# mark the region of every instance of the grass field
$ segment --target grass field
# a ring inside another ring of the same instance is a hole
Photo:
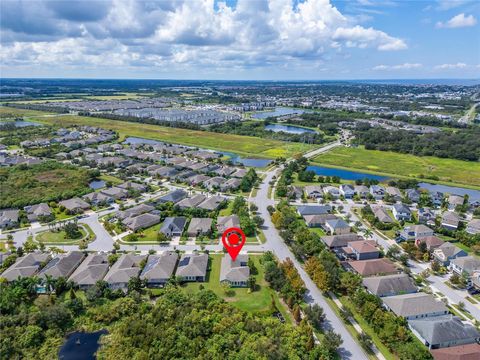
[[[265,158],[287,157],[310,150],[314,147],[313,145],[257,138],[257,137],[233,135],[231,134],[220,134],[211,132],[165,127],[154,125],[78,116],[60,115],[53,117],[38,117],[32,116],[32,120],[52,125],[66,126],[77,125],[85,125],[96,126],[117,131],[122,139],[128,136],[139,137],[206,148],[223,151],[228,151],[247,156]]]
[[[202,283],[188,283],[182,288],[188,293],[193,293],[198,291],[200,284],[206,289],[211,290],[231,304],[242,310],[250,312],[268,312],[271,305],[273,295],[277,306],[283,313],[285,310],[278,300],[276,293],[270,289],[264,279],[264,273],[263,268],[259,261],[260,256],[253,255],[249,255],[253,260],[258,272],[256,276],[258,288],[255,292],[249,293],[248,289],[244,288],[232,288],[234,293],[233,296],[227,296],[220,283],[220,271],[222,254],[215,254],[210,256],[211,260],[211,270],[208,274],[207,281]]]
[[[470,162],[452,159],[447,159],[432,157],[422,157],[406,154],[373,150],[366,150],[362,148],[353,148],[339,147],[313,158],[315,164],[358,170],[369,173],[378,174],[382,174],[394,177],[408,177],[420,179],[432,176],[437,176],[441,182],[450,185],[457,185],[475,188],[480,188],[480,162]],[[431,182],[430,178],[424,180]]]
[[[10,107],[0,106],[0,119],[5,119],[18,117],[27,116],[39,116],[49,114],[48,112],[39,111],[22,109],[18,109]]]

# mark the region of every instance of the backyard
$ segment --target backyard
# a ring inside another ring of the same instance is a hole
[[[271,310],[272,296],[278,309],[279,309],[286,319],[290,319],[289,318],[284,307],[280,302],[278,297],[274,290],[270,289],[264,278],[264,272],[263,267],[260,263],[260,255],[249,255],[252,259],[258,271],[256,276],[258,290],[251,292],[246,288],[232,288],[233,291],[232,296],[227,296],[224,289],[221,285],[220,280],[220,276],[221,258],[225,255],[219,254],[210,255],[210,271],[207,275],[207,281],[203,283],[187,283],[183,287],[187,293],[192,293],[198,291],[201,284],[206,289],[211,290],[226,301],[244,311],[259,313],[267,313]]]

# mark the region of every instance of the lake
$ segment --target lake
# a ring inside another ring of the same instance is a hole
[[[14,123],[15,127],[22,128],[22,127],[35,126],[42,126],[41,124],[29,121],[26,121],[21,120],[17,121],[8,121],[0,122],[0,126],[6,123]]]
[[[105,181],[101,180],[94,180],[89,183],[89,187],[94,190],[96,190],[105,187]]]
[[[294,134],[311,133],[316,133],[316,131],[314,130],[296,126],[290,125],[272,124],[268,124],[270,125],[265,126],[265,130],[276,132],[282,132]]]
[[[277,107],[272,111],[268,111],[253,113],[251,116],[256,119],[265,119],[269,117],[275,117],[280,116],[297,114],[299,115],[305,113],[306,111],[301,109],[297,109],[284,107]],[[307,111],[310,112],[312,111]]]
[[[239,155],[234,153],[228,152],[219,152],[225,156],[229,157],[229,161],[230,160],[235,164],[241,164],[245,166],[252,167],[265,167],[270,164],[273,160],[269,159],[263,159],[247,158],[243,158]]]
[[[476,190],[469,189],[444,185],[426,183],[422,182],[424,183],[419,183],[419,187],[431,191],[438,191],[443,193],[454,194],[462,196],[468,193],[470,201],[480,201],[480,191]]]
[[[68,335],[66,341],[62,346],[59,352],[59,358],[66,360],[95,360],[96,358],[95,354],[99,347],[100,346],[99,341],[100,337],[108,333],[107,330],[99,330],[101,331],[87,333],[83,332],[75,332]]]
[[[317,166],[308,166],[306,170],[313,170],[316,175],[329,176],[337,176],[345,180],[359,180],[367,178],[376,180],[381,181],[387,180],[388,177],[378,175],[374,175],[366,173],[352,171],[348,170],[333,168]]]

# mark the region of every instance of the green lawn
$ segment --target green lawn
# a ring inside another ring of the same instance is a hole
[[[452,159],[445,159],[433,157],[422,157],[406,154],[373,150],[366,150],[360,147],[356,148],[337,147],[328,152],[315,157],[313,160],[315,164],[350,169],[375,174],[382,174],[394,177],[407,177],[420,179],[429,176],[437,176],[440,180],[440,182],[451,185],[457,185],[475,188],[480,188],[480,162],[470,162]]]
[[[309,228],[309,230],[319,235],[320,236],[324,236],[326,235],[323,229],[319,228]]]
[[[207,277],[207,281],[203,283],[188,283],[182,287],[188,293],[193,293],[199,290],[199,285],[202,284],[205,289],[211,290],[231,304],[242,310],[250,312],[263,312],[267,313],[270,309],[272,300],[271,296],[273,295],[278,308],[283,312],[285,310],[278,300],[277,294],[271,289],[268,286],[264,279],[264,273],[263,268],[259,261],[261,256],[255,255],[249,255],[253,260],[258,270],[258,275],[256,275],[258,288],[255,292],[249,293],[248,289],[244,288],[233,288],[234,296],[228,297],[225,293],[220,283],[220,271],[222,254],[215,254],[210,256],[211,261],[210,264],[211,269]]]
[[[42,115],[49,114],[51,113],[40,111],[31,110],[23,109],[18,109],[10,107],[0,106],[0,119],[5,119],[18,117],[27,116],[37,116]]]
[[[121,138],[128,136],[134,136],[170,142],[213,149],[223,151],[228,151],[243,155],[263,158],[290,157],[295,154],[304,152],[313,148],[314,145],[257,138],[252,136],[242,136],[230,134],[219,134],[211,132],[165,127],[154,125],[78,116],[60,115],[55,117],[33,117],[34,120],[51,125],[67,126],[76,125],[87,125],[100,127],[114,130],[119,132]]]
[[[139,240],[138,243],[145,242],[157,242],[157,235],[161,227],[161,224],[159,223],[142,231],[143,236],[139,236]]]
[[[78,239],[70,239],[66,238],[66,234],[64,230],[57,232],[47,231],[38,233],[36,236],[36,241],[41,242],[45,244],[74,244],[85,237],[88,233],[80,226],[80,232],[82,233],[82,237]]]
[[[101,174],[99,178],[99,179],[104,181],[106,182],[110,182],[114,185],[120,184],[124,182],[124,181],[114,176],[106,174]]]

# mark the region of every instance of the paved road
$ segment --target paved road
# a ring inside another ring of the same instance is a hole
[[[278,232],[272,224],[267,208],[270,205],[275,206],[275,201],[267,198],[269,184],[276,172],[276,169],[268,172],[255,197],[248,199],[257,205],[259,214],[265,219],[263,230],[267,241],[263,246],[265,249],[270,250],[281,260],[288,258],[292,260],[301,277],[305,283],[307,289],[306,302],[319,304],[324,310],[327,321],[326,327],[333,330],[341,335],[343,340],[343,344],[339,350],[342,358],[356,360],[367,359],[367,357],[362,349],[349,333],[341,319],[339,319],[317,287],[303,269],[299,262],[295,258],[293,254],[283,241]]]

